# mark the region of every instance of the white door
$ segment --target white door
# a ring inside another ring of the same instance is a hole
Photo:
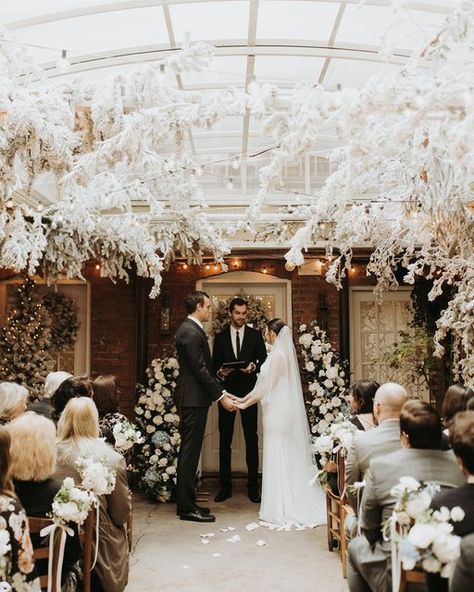
[[[402,288],[385,294],[382,303],[377,303],[376,298],[372,290],[363,288],[353,288],[350,292],[350,309],[351,369],[353,373],[353,380],[368,379],[375,380],[380,383],[392,381],[402,384],[412,396],[429,397],[426,389],[407,382],[407,378],[403,373],[391,368],[386,364],[380,361],[380,357],[392,347],[398,340],[400,331],[406,330],[412,317],[410,302],[411,288]]]
[[[201,289],[209,293],[214,304],[221,300],[225,300],[243,291],[246,294],[261,298],[267,310],[268,319],[279,317],[291,324],[291,284],[286,280],[251,272],[233,272],[198,282],[197,289]],[[209,414],[201,458],[201,471],[205,473],[216,473],[219,468],[219,444],[218,411],[217,405],[212,405]],[[232,445],[232,472],[247,472],[245,458],[245,442],[239,412],[237,412]],[[259,413],[259,445],[260,467],[263,441],[262,434],[261,413]],[[208,327],[213,322],[211,318]],[[210,346],[212,351],[212,340]]]

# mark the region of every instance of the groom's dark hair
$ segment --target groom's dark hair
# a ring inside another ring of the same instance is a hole
[[[231,301],[229,305],[229,312],[232,313],[232,312],[236,306],[240,306],[244,305],[248,307],[248,302],[244,299],[240,297],[234,297]]]
[[[195,291],[190,293],[186,296],[185,303],[186,309],[189,315],[196,311],[198,303],[203,306],[205,297],[210,298],[208,293],[201,291]]]

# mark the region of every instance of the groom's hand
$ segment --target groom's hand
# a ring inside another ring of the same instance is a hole
[[[220,401],[220,403],[227,411],[234,412],[238,409],[237,408],[235,404],[230,397],[231,396],[225,395]]]

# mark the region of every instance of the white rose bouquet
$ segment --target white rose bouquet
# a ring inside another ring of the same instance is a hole
[[[115,488],[116,482],[116,470],[109,466],[108,462],[104,460],[94,461],[91,456],[80,456],[76,462],[77,468],[82,480],[82,488],[98,496],[111,494]]]
[[[460,553],[460,538],[452,533],[453,529],[452,522],[461,521],[464,517],[464,512],[459,506],[452,509],[442,507],[439,511],[430,508],[433,495],[439,488],[433,484],[423,485],[411,477],[402,477],[397,485],[392,489],[391,493],[397,500],[392,517],[385,527],[385,539],[392,539],[392,544],[397,545],[399,557],[404,570],[411,570],[418,568],[431,573],[439,573],[441,577],[448,578]],[[390,535],[386,534],[390,526]]]
[[[348,412],[348,365],[334,349],[328,340],[326,333],[319,328],[315,321],[307,325],[302,323],[298,330],[298,343],[300,347],[302,366],[302,372],[306,382],[308,395],[307,400],[307,411],[311,432],[316,437],[326,434],[332,423]]]
[[[94,494],[81,488],[76,486],[73,478],[67,477],[64,481],[62,486],[55,496],[52,505],[52,512],[51,516],[56,525],[64,525],[70,521],[79,525],[83,524],[92,506],[95,502],[95,498]]]
[[[116,423],[112,429],[115,442],[115,449],[121,453],[124,453],[130,450],[135,444],[139,444],[144,442],[141,432],[137,429],[135,425],[127,421]]]
[[[332,455],[338,452],[346,456],[352,443],[353,437],[357,429],[352,423],[340,417],[339,421],[327,428],[326,433],[320,436],[313,438],[312,451],[316,454],[319,466],[321,467],[318,472],[317,477],[324,486],[327,482],[327,472],[336,472],[337,468],[335,464],[332,460]]]
[[[148,382],[146,386],[138,385],[138,402],[135,408],[137,427],[144,436],[138,447],[136,463],[139,474],[139,485],[148,495],[161,502],[166,502],[171,499],[176,483],[176,476],[177,458],[180,444],[179,425],[179,419],[173,398],[179,371],[179,365],[177,359],[172,356],[154,359],[147,371]]]

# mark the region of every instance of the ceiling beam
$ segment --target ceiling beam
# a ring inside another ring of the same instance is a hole
[[[338,10],[334,24],[332,29],[328,43],[328,47],[333,47],[337,36],[342,18],[344,14],[346,6],[346,0],[342,0]],[[331,57],[326,57],[320,72],[317,84],[322,85],[331,61]]]
[[[255,46],[258,15],[258,0],[251,0],[249,14],[248,39],[248,46],[249,50]],[[246,109],[243,121],[242,146],[241,149],[242,154],[246,154],[248,149],[249,130],[250,122],[250,113],[249,109]],[[246,91],[254,76],[255,68],[255,54],[250,53],[250,50],[247,57],[247,62],[245,86]],[[245,183],[246,186],[246,175],[244,175]],[[242,166],[246,166],[246,163],[242,163]]]
[[[65,10],[53,12],[47,12],[26,18],[18,19],[2,23],[6,28],[11,30],[34,26],[69,19],[87,16],[97,14],[151,7],[160,6],[166,3],[170,5],[174,4],[199,3],[211,2],[214,0],[123,0],[119,1],[106,3],[98,3],[94,5],[82,6]],[[447,0],[445,5],[413,0],[406,3],[405,8],[439,14],[449,14],[453,12],[453,8],[451,0]],[[392,4],[392,0],[365,0],[364,6],[374,6],[387,7]],[[347,0],[347,4],[360,5],[360,0]],[[327,3],[332,3],[339,4],[340,0],[323,0]],[[41,6],[39,0],[36,5]]]

